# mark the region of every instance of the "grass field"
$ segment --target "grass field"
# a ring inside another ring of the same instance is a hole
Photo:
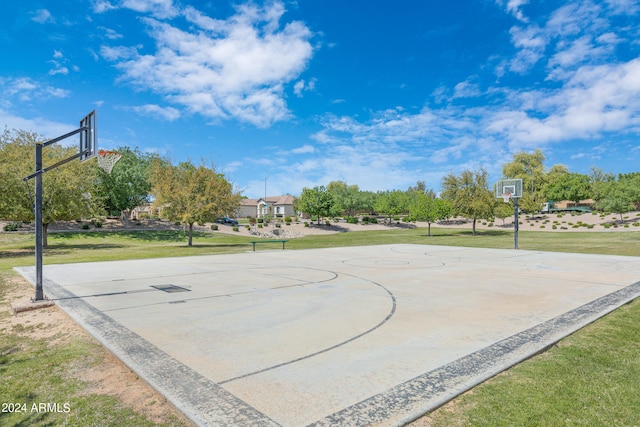
[[[418,421],[418,425],[448,426],[453,425],[485,426],[574,425],[630,426],[640,424],[640,302],[635,301],[587,327],[540,355],[479,386],[428,417]],[[34,265],[33,234],[0,233],[0,303],[5,308],[0,314],[0,393],[3,403],[57,402],[60,396],[70,396],[73,413],[51,412],[33,415],[0,413],[0,425],[107,425],[132,426],[156,424],[122,404],[118,399],[94,392],[81,378],[82,369],[100,362],[98,344],[90,340],[69,338],[62,340],[43,339],[25,342],[25,333],[39,325],[10,325],[7,298],[16,277],[12,267]],[[50,264],[228,253],[252,250],[247,237],[207,233],[194,234],[194,247],[187,247],[186,233],[175,231],[101,232],[51,233],[43,263]],[[513,232],[498,230],[483,231],[472,237],[469,231],[432,228],[432,236],[427,238],[425,229],[350,232],[327,235],[311,235],[288,241],[287,250],[327,247],[406,243],[513,249]],[[582,233],[521,232],[518,245],[521,249],[640,256],[640,232]],[[170,418],[164,421],[164,425],[182,425],[180,420]]]

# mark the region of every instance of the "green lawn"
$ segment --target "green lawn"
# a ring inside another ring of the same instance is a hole
[[[453,409],[432,414],[431,422],[439,426],[460,425],[471,426],[588,425],[617,426],[638,425],[640,420],[640,302],[636,301],[620,309],[580,331],[546,352],[477,387],[453,402]],[[0,413],[0,425],[115,425],[122,426],[153,425],[150,421],[126,408],[115,398],[85,391],[88,386],[69,372],[82,373],[82,368],[99,362],[97,342],[76,338],[52,344],[44,340],[24,342],[24,325],[8,326],[7,291],[15,284],[13,267],[34,265],[33,234],[0,233],[0,302],[5,308],[0,314],[0,391],[3,402],[56,402],[63,395],[73,408],[72,413],[45,413],[34,416]],[[113,232],[95,232],[49,233],[49,246],[44,255],[45,264],[233,253],[252,250],[247,237],[209,233],[194,233],[194,247],[188,247],[186,233],[177,231]],[[406,243],[513,249],[513,232],[500,230],[481,231],[473,237],[467,230],[433,228],[431,237],[426,236],[426,229],[391,229],[387,231],[364,231],[323,235],[311,235],[288,241],[287,250],[327,247]],[[640,232],[581,232],[561,233],[520,231],[519,249],[640,256]],[[180,425],[179,420],[169,420],[166,425]]]

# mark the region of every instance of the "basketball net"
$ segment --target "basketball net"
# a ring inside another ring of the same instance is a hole
[[[511,193],[509,192],[507,192],[502,194],[503,201],[506,203],[508,203],[511,197]]]
[[[97,160],[98,162],[98,166],[110,174],[115,164],[119,161],[123,154],[114,151],[104,150],[98,150]]]

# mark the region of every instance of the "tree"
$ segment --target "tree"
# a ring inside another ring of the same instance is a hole
[[[543,164],[545,157],[540,149],[536,149],[533,153],[521,152],[514,154],[512,161],[503,165],[502,169],[502,173],[505,178],[512,179],[518,178],[523,180],[523,193],[537,193],[544,185],[546,181],[545,173]]]
[[[6,128],[0,138],[0,180],[2,191],[0,199],[0,218],[14,221],[28,220],[33,218],[33,208],[28,196],[27,188],[22,178],[34,172],[34,146],[39,139],[37,134],[19,130],[10,131]]]
[[[345,214],[348,216],[354,216],[357,211],[362,209],[363,204],[359,189],[357,185],[348,185],[343,181],[331,181],[327,187],[327,191],[332,194],[336,205],[336,212],[340,212],[340,214]]]
[[[89,164],[73,161],[43,174],[42,227],[43,247],[48,248],[48,226],[55,221],[75,220],[94,216],[99,212],[99,198],[94,197],[94,188],[93,170]],[[16,220],[28,221],[34,219],[33,198],[35,196],[34,179],[27,183],[28,188],[21,179],[33,173],[34,144],[44,142],[37,134],[24,131],[5,131],[0,142],[0,177],[3,181],[3,193],[0,208],[2,215]],[[75,148],[54,144],[43,149],[43,168],[52,165],[70,157],[76,153]]]
[[[616,180],[614,175],[609,173],[605,173],[601,168],[592,167],[589,175],[592,194],[593,199],[597,202],[601,201],[605,196],[610,183]]]
[[[530,192],[525,191],[522,197],[518,201],[520,209],[525,212],[530,213],[535,213],[540,211],[545,200],[541,193],[536,193],[532,195]]]
[[[193,238],[193,223],[203,224],[234,212],[238,208],[241,197],[239,193],[234,191],[231,184],[225,178],[223,174],[218,173],[212,168],[201,165],[197,167],[189,161],[181,163],[177,166],[173,166],[170,162],[157,159],[153,162],[152,171],[153,186],[152,193],[155,198],[155,206],[161,210],[161,215],[173,221],[179,221],[189,225],[188,246],[192,246]]]
[[[507,203],[504,203],[499,200],[498,201],[494,208],[494,216],[503,220],[503,225],[505,225],[505,218],[509,217],[514,215],[514,206],[511,202]]]
[[[598,209],[609,212],[620,214],[620,222],[623,222],[623,214],[635,209],[635,201],[640,195],[640,188],[627,180],[622,180],[606,182],[600,186],[601,192],[597,205]]]
[[[98,168],[99,186],[99,193],[104,201],[107,212],[112,213],[116,212],[123,217],[127,226],[131,212],[134,208],[149,202],[149,196],[152,188],[152,184],[149,175],[149,169],[158,156],[142,153],[137,148],[133,150],[128,147],[121,147],[116,150],[123,155],[115,165],[110,174]]]
[[[547,185],[544,190],[545,195],[551,200],[569,200],[574,202],[577,204],[582,200],[590,198],[592,195],[589,176],[577,173],[567,173],[559,176],[555,181],[548,184]]]
[[[409,208],[409,216],[411,220],[428,222],[428,236],[431,236],[431,223],[448,218],[451,213],[451,205],[448,201],[438,198],[431,197],[430,193],[420,192],[414,194],[411,200]]]
[[[50,224],[59,221],[67,221],[94,217],[102,213],[100,199],[94,195],[95,191],[95,182],[92,178],[94,171],[90,164],[73,161],[50,171],[43,175],[43,213],[42,217],[43,227],[43,247],[48,248],[48,228]],[[52,164],[70,157],[76,153],[76,148],[53,145],[47,148],[46,158],[47,156]]]
[[[473,220],[472,229],[472,234],[476,235],[476,223],[478,219],[493,220],[493,209],[495,204],[495,200],[493,192],[489,190],[488,181],[488,174],[483,168],[476,172],[465,170],[458,176],[451,173],[443,178],[441,197],[451,203],[454,213]]]
[[[304,187],[302,193],[298,201],[298,209],[307,214],[313,217],[316,216],[318,225],[319,225],[322,217],[330,217],[335,215],[337,206],[333,194],[328,191],[324,186],[316,186],[311,189]]]
[[[361,205],[361,210],[365,211],[370,214],[374,214],[374,207],[379,194],[371,191],[359,191],[359,197]]]
[[[408,204],[409,200],[406,192],[399,190],[395,190],[391,191],[379,192],[374,208],[377,212],[387,217],[390,224],[393,217],[404,213],[408,211]]]
[[[546,174],[546,182],[542,189],[542,193],[546,201],[554,199],[548,196],[546,192],[547,187],[554,185],[557,181],[562,179],[565,175],[569,173],[569,170],[567,166],[560,164],[556,164],[549,169]]]
[[[623,174],[619,174],[618,181],[625,184],[625,186],[629,191],[631,195],[631,200],[635,205],[636,209],[640,204],[640,172],[635,172],[633,173]]]

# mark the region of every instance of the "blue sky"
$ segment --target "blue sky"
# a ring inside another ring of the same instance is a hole
[[[176,162],[186,160],[212,162],[249,198],[270,194],[299,194],[302,188],[342,180],[366,190],[404,189],[421,179],[437,191],[445,174],[484,167],[494,180],[500,178],[501,167],[516,152],[543,149],[547,167],[560,162],[576,172],[589,173],[592,166],[614,173],[640,171],[640,4],[637,0],[572,1],[484,0],[313,0],[252,2],[152,0],[38,0],[3,2],[0,8],[0,43],[3,59],[0,63],[0,126],[28,130],[53,138],[76,128],[80,119],[92,109],[98,110],[98,145],[109,150],[124,145],[169,156]]]

